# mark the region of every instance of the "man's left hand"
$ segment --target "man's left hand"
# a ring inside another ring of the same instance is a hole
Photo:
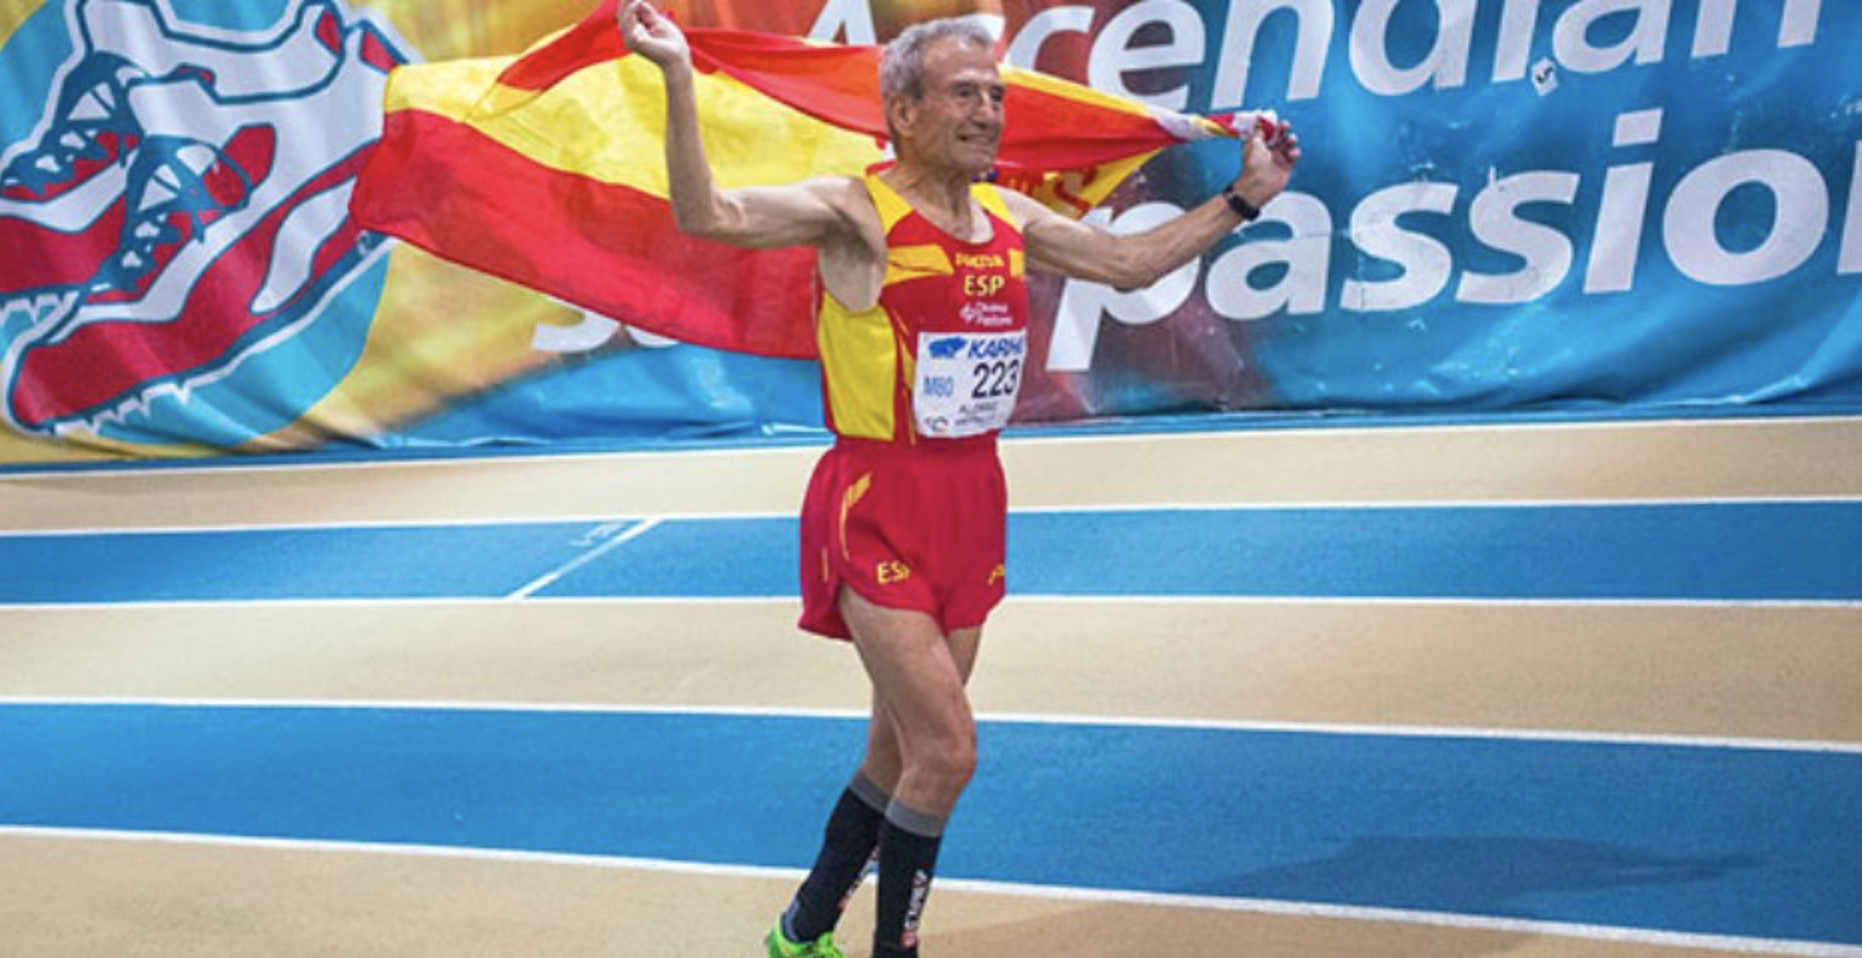
[[[1262,208],[1284,190],[1301,155],[1299,141],[1289,122],[1282,120],[1274,123],[1271,130],[1252,129],[1243,141],[1243,170],[1234,185],[1234,191],[1256,209]]]

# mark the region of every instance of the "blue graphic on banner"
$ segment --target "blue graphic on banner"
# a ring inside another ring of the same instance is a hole
[[[1258,4],[1139,5],[1120,14],[1120,36],[1170,34],[1185,45],[1182,68],[1121,73],[1102,17],[1093,70],[1116,91],[1198,111],[1273,106],[1296,123],[1309,154],[1291,187],[1244,236],[1195,265],[1181,295],[1149,298],[1092,288],[1069,289],[1050,366],[1099,378],[1148,348],[1134,328],[1168,314],[1217,327],[1268,390],[1245,407],[1306,410],[1467,411],[1547,406],[1670,407],[1787,404],[1852,410],[1862,405],[1862,317],[1855,306],[1862,263],[1862,203],[1855,194],[1862,123],[1862,59],[1849,54],[1862,22],[1857,4],[1779,3],[1417,3],[1294,3],[1271,15]],[[1172,201],[1189,206],[1218,188],[1235,164],[1218,143],[1163,158],[1150,171]],[[1116,330],[1118,353],[1103,349]]]

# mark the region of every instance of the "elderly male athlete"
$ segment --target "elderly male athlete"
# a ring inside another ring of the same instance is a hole
[[[1245,141],[1241,175],[1222,195],[1147,233],[1119,237],[1056,214],[1028,197],[977,182],[994,165],[1002,131],[1004,92],[990,34],[972,20],[942,20],[913,26],[886,48],[880,72],[884,109],[898,162],[877,175],[817,179],[786,186],[722,190],[713,181],[697,121],[690,50],[680,29],[643,0],[628,0],[617,13],[628,47],[662,67],[668,97],[667,157],[672,202],[682,230],[749,248],[807,244],[817,250],[821,297],[817,319],[828,424],[838,439],[816,467],[802,513],[802,628],[853,642],[872,683],[873,706],[864,761],[832,813],[817,863],[766,941],[771,958],[842,958],[831,933],[872,857],[879,865],[875,958],[917,955],[918,925],[946,822],[976,767],[975,724],[965,690],[985,619],[1004,591],[1006,494],[994,439],[1013,409],[1026,342],[1025,268],[1031,266],[1128,289],[1149,285],[1230,234],[1284,188],[1301,151],[1287,126]]]

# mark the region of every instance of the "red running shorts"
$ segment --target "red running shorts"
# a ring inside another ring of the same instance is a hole
[[[1007,487],[992,435],[963,440],[928,440],[916,447],[842,438],[816,464],[801,515],[802,630],[845,640],[852,636],[837,607],[842,586],[881,607],[921,611],[931,616],[945,632],[981,626],[1005,593]]]

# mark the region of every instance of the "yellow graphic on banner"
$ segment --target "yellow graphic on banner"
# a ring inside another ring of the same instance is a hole
[[[23,23],[44,6],[43,0],[0,0],[0,47],[4,46]]]

